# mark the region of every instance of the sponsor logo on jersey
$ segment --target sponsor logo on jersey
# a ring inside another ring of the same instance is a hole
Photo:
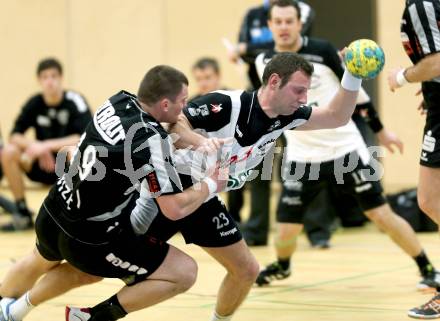
[[[220,236],[222,237],[226,237],[227,236],[232,235],[238,232],[238,230],[235,226],[233,229],[223,232],[220,232]]]
[[[258,150],[260,151],[260,154],[264,154],[266,153],[268,149],[267,147],[272,144],[277,140],[273,138],[269,140],[258,146]]]
[[[114,145],[120,141],[125,139],[125,132],[121,123],[119,116],[115,115],[115,110],[113,106],[109,100],[96,112],[93,119],[95,127],[103,139],[110,144]]]
[[[49,117],[41,115],[39,115],[36,120],[38,125],[41,127],[49,127],[51,123],[51,121]]]
[[[191,116],[195,117],[200,115],[203,116],[208,116],[210,113],[207,105],[205,103],[204,105],[193,107],[192,106],[188,107],[188,111]]]
[[[230,157],[229,162],[229,164],[232,164],[237,163],[243,161],[247,159],[251,156],[253,148],[252,146],[251,148],[247,150],[244,154],[242,158],[240,158],[240,160],[238,155],[234,155]]]
[[[60,110],[57,114],[57,116],[56,116],[59,123],[63,125],[67,125],[67,122],[68,124],[70,114],[69,111],[65,110]]]
[[[160,192],[161,189],[158,178],[155,171],[154,173],[154,171],[147,174],[146,177],[149,187],[149,189],[151,193],[155,193]]]
[[[250,175],[251,175],[253,170],[251,169],[233,176],[229,175],[227,184],[227,188],[230,189],[237,189],[244,185]]]
[[[220,107],[223,105],[221,104],[210,104],[211,106],[211,110],[213,113],[217,113],[221,111],[224,108]]]
[[[127,271],[135,273],[138,275],[141,275],[149,273],[146,269],[130,263],[131,262],[124,261],[112,253],[110,253],[106,256],[106,260],[116,267],[120,267],[122,269],[129,270]]]
[[[48,112],[48,116],[53,119],[56,118],[57,112],[55,109],[51,108]]]

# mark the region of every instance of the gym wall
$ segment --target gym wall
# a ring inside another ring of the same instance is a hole
[[[84,94],[94,110],[110,95],[121,89],[136,92],[138,83],[146,70],[157,64],[170,64],[190,75],[190,67],[198,57],[208,55],[219,59],[223,72],[223,84],[231,88],[244,88],[246,84],[243,75],[244,70],[229,63],[220,38],[226,37],[235,42],[243,15],[249,7],[262,4],[260,0],[222,1],[190,0],[131,0],[123,2],[115,0],[32,0],[3,0],[0,15],[0,37],[3,41],[1,58],[0,87],[2,91],[3,106],[0,110],[0,125],[2,134],[6,138],[22,105],[29,96],[39,90],[35,75],[36,64],[42,57],[55,56],[64,63],[66,87],[78,90]],[[377,94],[382,117],[387,127],[399,134],[406,144],[404,156],[387,156],[384,161],[386,186],[392,189],[415,185],[417,180],[417,167],[423,120],[417,113],[416,109],[419,99],[413,96],[418,86],[409,86],[394,94],[389,93],[386,84],[386,71],[393,66],[407,66],[409,62],[401,47],[399,26],[404,0],[385,1],[381,0],[374,7],[377,37],[378,41],[385,49],[387,61],[384,72],[378,81]],[[327,11],[334,15],[338,1],[324,1],[333,7]],[[349,11],[355,17],[361,13]],[[321,21],[318,14],[317,25]],[[348,11],[340,11],[346,15]]]

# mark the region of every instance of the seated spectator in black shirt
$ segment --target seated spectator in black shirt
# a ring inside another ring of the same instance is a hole
[[[88,105],[84,98],[76,92],[63,90],[62,81],[62,66],[57,60],[50,58],[41,61],[38,65],[37,76],[42,92],[31,97],[22,108],[21,112],[16,120],[8,143],[4,147],[1,157],[4,174],[8,182],[15,200],[17,209],[13,216],[12,222],[0,227],[1,231],[12,231],[28,229],[33,227],[32,215],[26,204],[22,174],[25,173],[31,180],[50,185],[56,182],[55,165],[56,155],[63,147],[75,145],[91,119],[91,113]],[[24,133],[32,127],[35,131],[35,139],[28,138]]]

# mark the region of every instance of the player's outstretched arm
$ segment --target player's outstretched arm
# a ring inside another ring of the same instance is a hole
[[[360,90],[362,81],[352,75],[346,70],[342,79],[340,88],[334,97],[327,106],[323,106],[318,108],[313,108],[310,118],[305,124],[298,127],[297,129],[302,130],[324,129],[335,128],[345,125],[350,120],[355,108],[359,90]]]

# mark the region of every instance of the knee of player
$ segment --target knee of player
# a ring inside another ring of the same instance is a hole
[[[389,206],[384,205],[365,211],[366,216],[370,219],[370,220],[379,225],[381,225],[385,223],[390,219],[392,219],[392,215],[397,215],[393,212]]]
[[[18,147],[16,145],[12,144],[8,144],[4,146],[2,152],[2,160],[10,162],[9,161],[19,160],[20,155],[20,151]]]
[[[248,259],[245,263],[236,265],[233,270],[234,271],[229,271],[236,275],[237,279],[241,282],[249,283],[253,284],[257,277],[259,273],[260,268],[258,263],[256,259],[252,256],[252,257]]]
[[[191,288],[195,283],[197,278],[198,268],[197,263],[192,258],[188,257],[186,260],[185,264],[180,265],[179,268],[180,277],[178,279],[179,292],[183,292]]]
[[[440,202],[438,202],[437,198],[428,197],[422,194],[418,194],[418,204],[420,208],[423,212],[435,217],[440,217]]]

